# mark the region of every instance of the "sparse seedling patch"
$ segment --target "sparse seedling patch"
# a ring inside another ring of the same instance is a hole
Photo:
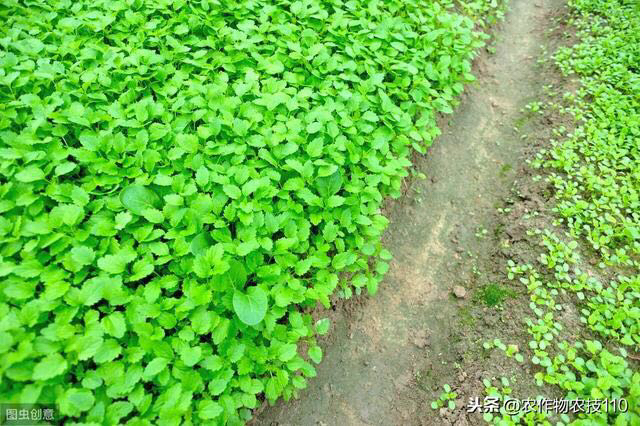
[[[569,114],[577,127],[569,133],[563,124],[552,131],[551,148],[541,151],[531,165],[544,171],[553,189],[553,202],[555,207],[546,229],[527,229],[527,241],[538,254],[533,262],[508,261],[506,279],[527,290],[531,316],[524,319],[530,340],[525,350],[532,356],[525,359],[519,346],[505,344],[497,338],[484,342],[484,350],[498,349],[519,362],[531,365],[535,372],[532,379],[540,389],[559,391],[569,400],[615,400],[623,402],[617,408],[586,413],[517,413],[483,414],[484,421],[493,424],[552,424],[629,425],[640,424],[640,377],[636,356],[631,354],[640,344],[640,231],[639,174],[640,101],[636,95],[640,58],[636,53],[640,40],[640,16],[632,3],[620,0],[570,0],[573,15],[569,23],[577,29],[578,42],[573,46],[560,48],[552,58],[565,75],[579,76],[581,87],[574,93],[559,95],[546,91],[556,100],[530,102],[526,108],[528,114]],[[505,290],[497,283],[482,288],[481,296],[487,305],[498,305],[505,299]],[[486,379],[485,393],[503,400],[512,393],[507,383],[501,388]],[[526,209],[518,220],[528,224],[539,219],[543,213],[537,209]],[[536,182],[543,178],[539,176],[531,179]]]

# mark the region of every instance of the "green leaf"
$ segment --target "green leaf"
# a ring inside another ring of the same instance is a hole
[[[377,122],[378,120],[378,116],[373,112],[369,110],[364,113],[362,117],[364,120],[372,122]]]
[[[70,389],[65,393],[66,402],[72,407],[76,410],[82,412],[87,411],[93,406],[95,402],[95,398],[93,394],[90,390],[86,389]]]
[[[161,223],[164,221],[164,217],[162,212],[160,210],[153,208],[147,208],[142,211],[142,216],[147,220],[152,223],[156,224]]]
[[[79,187],[74,187],[71,193],[71,197],[74,203],[80,206],[84,206],[89,203],[90,199],[90,198],[88,194],[83,188]]]
[[[211,371],[217,371],[221,369],[223,367],[224,363],[221,357],[214,355],[212,356],[206,357],[201,364],[203,368],[207,369]]]
[[[83,283],[79,296],[79,301],[86,306],[91,306],[98,302],[102,298],[104,294],[104,290],[105,286],[110,284],[107,277],[101,276],[96,277],[86,281]]]
[[[46,356],[35,365],[33,372],[32,379],[38,381],[42,381],[50,379],[63,373],[67,367],[67,361],[58,353],[53,353]]]
[[[190,246],[190,250],[192,254],[196,255],[203,255],[208,249],[210,247],[214,244],[213,240],[207,232],[201,232],[192,239]]]
[[[337,171],[328,176],[316,179],[316,186],[321,196],[326,199],[335,194],[339,191],[342,185],[342,177],[340,171]]]
[[[115,312],[105,317],[102,321],[102,325],[105,331],[109,334],[117,338],[122,338],[126,330],[126,325],[124,317],[121,312]]]
[[[317,321],[315,326],[316,330],[316,331],[319,335],[323,335],[327,333],[330,327],[330,321],[328,318],[324,318]]]
[[[319,364],[322,360],[323,355],[322,350],[319,346],[312,346],[308,351],[309,357],[317,364]]]
[[[228,380],[222,379],[215,379],[211,381],[210,381],[208,386],[211,393],[213,396],[219,395],[227,389]]]
[[[239,187],[235,185],[231,184],[228,184],[223,186],[223,190],[226,195],[232,199],[239,199],[242,194],[242,193]]]
[[[110,424],[119,424],[119,420],[124,417],[125,417],[132,411],[134,407],[132,403],[127,401],[118,401],[109,405],[106,412],[106,421]]]
[[[244,288],[247,280],[247,273],[243,263],[238,261],[234,259],[230,263],[230,267],[227,273],[229,276],[232,282],[236,288]]]
[[[211,400],[203,400],[198,403],[198,415],[201,419],[205,420],[209,420],[217,418],[219,416],[223,413],[223,409],[218,403]]]
[[[177,134],[176,137],[176,144],[187,152],[192,153],[197,152],[199,147],[199,141],[197,136],[192,134]]]
[[[188,347],[184,349],[181,353],[180,357],[181,359],[187,367],[191,367],[200,361],[202,353],[201,347],[197,346],[195,347]]]
[[[211,327],[211,315],[209,311],[203,309],[199,309],[191,318],[191,325],[195,333],[200,334],[204,334],[210,331]]]
[[[251,326],[256,325],[265,318],[268,305],[268,301],[266,293],[260,287],[250,287],[246,293],[236,290],[234,291],[233,300],[233,307],[235,312],[243,323]]]
[[[154,270],[154,266],[152,262],[150,257],[146,257],[135,262],[131,268],[132,274],[126,281],[128,282],[132,282],[140,280],[150,275]]]
[[[238,244],[238,245],[236,249],[236,253],[240,256],[245,256],[252,252],[252,251],[257,250],[260,246],[260,245],[256,240],[253,240],[245,242]]]
[[[284,70],[284,66],[282,62],[276,59],[268,59],[265,63],[265,71],[270,74],[278,74],[283,72]]]
[[[106,255],[99,259],[97,263],[99,268],[103,270],[112,274],[119,274],[124,272],[127,265],[129,263],[135,259],[135,253],[121,252],[113,255]]]
[[[90,247],[82,246],[78,246],[71,249],[71,258],[80,266],[90,265],[94,261],[95,257],[95,252]]]
[[[94,355],[93,358],[96,363],[101,364],[106,362],[110,362],[117,358],[121,354],[122,348],[115,339],[109,339],[103,342],[103,343]]]
[[[90,126],[90,122],[86,119],[87,111],[81,103],[77,102],[73,102],[70,106],[67,113],[68,120],[72,122],[84,126]]]
[[[121,212],[116,215],[115,220],[115,229],[120,230],[124,229],[127,224],[131,221],[133,217],[132,216],[129,212]]]
[[[120,200],[123,206],[133,213],[139,215],[143,215],[144,211],[148,209],[154,209],[160,205],[160,198],[155,192],[143,186],[134,184],[135,185],[130,185],[123,189],[120,195]]]
[[[315,121],[314,121],[307,126],[307,129],[306,129],[309,134],[313,134],[319,132],[323,127],[322,123]]]
[[[279,360],[283,362],[287,362],[289,361],[297,355],[297,345],[293,343],[289,343],[291,344],[286,344],[281,347],[279,351]]]
[[[332,208],[338,207],[344,204],[345,200],[343,197],[336,195],[332,195],[327,201],[327,207]]]
[[[26,183],[44,179],[45,175],[43,171],[39,168],[35,166],[28,166],[16,174],[15,177],[18,180],[22,182],[26,182]]]
[[[210,175],[209,170],[204,166],[200,166],[196,172],[196,182],[200,187],[204,187],[208,184],[210,179]]]
[[[321,155],[323,150],[323,141],[321,137],[314,139],[307,147],[307,153],[312,157],[317,157]]]
[[[150,140],[153,141],[163,138],[169,132],[169,128],[167,126],[157,123],[153,123],[149,128],[149,132]]]
[[[72,171],[77,167],[77,164],[76,164],[72,162],[64,162],[58,165],[57,165],[54,172],[56,176],[61,176],[71,172]]]
[[[163,371],[166,367],[168,363],[168,360],[164,358],[158,357],[151,361],[145,368],[143,375],[145,378],[149,379],[153,377]]]

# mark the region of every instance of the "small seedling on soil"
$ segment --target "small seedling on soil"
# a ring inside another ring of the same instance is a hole
[[[452,410],[456,408],[455,400],[458,395],[456,391],[452,391],[450,384],[445,384],[443,387],[444,392],[442,392],[437,400],[432,401],[431,408],[435,410],[443,407],[446,405],[448,409]]]
[[[488,234],[488,230],[482,227],[476,230],[475,235],[478,238],[483,238]]]

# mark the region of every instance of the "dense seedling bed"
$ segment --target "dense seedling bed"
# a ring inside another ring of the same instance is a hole
[[[447,1],[197,1],[91,0],[29,1],[4,0],[0,5],[0,227],[0,401],[56,404],[59,419],[67,424],[159,424],[244,423],[263,400],[288,399],[304,386],[323,356],[315,337],[328,331],[328,319],[313,320],[309,312],[319,304],[327,307],[335,290],[348,297],[365,289],[374,294],[391,256],[379,243],[388,220],[379,211],[384,197],[399,195],[413,149],[423,153],[438,133],[434,118],[438,112],[450,112],[465,83],[473,80],[470,62],[482,39],[471,20],[497,5],[490,1],[459,2],[457,10]]]

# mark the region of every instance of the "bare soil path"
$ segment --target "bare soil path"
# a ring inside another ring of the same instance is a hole
[[[372,298],[361,296],[337,309],[333,316],[330,337],[324,342],[325,358],[318,368],[318,374],[298,400],[280,403],[263,411],[253,423],[259,425],[389,425],[438,424],[443,422],[428,410],[427,389],[423,394],[414,386],[416,374],[429,364],[435,384],[454,372],[455,353],[461,352],[451,337],[459,323],[453,319],[459,314],[459,303],[451,293],[453,286],[466,287],[472,275],[469,253],[491,253],[482,246],[491,242],[478,237],[491,223],[496,204],[508,194],[527,143],[514,129],[522,108],[540,93],[543,81],[536,61],[553,17],[564,4],[564,0],[512,0],[505,20],[495,31],[495,54],[482,54],[475,63],[478,82],[469,89],[460,106],[426,156],[417,160],[416,168],[427,175],[427,180],[413,182],[405,198],[391,207],[392,223],[386,237],[386,244],[395,256],[391,268],[377,295]]]

